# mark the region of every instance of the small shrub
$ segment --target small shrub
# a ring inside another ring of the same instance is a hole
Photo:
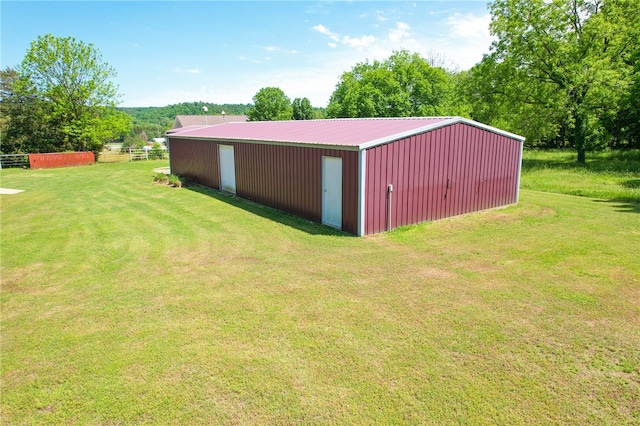
[[[163,159],[165,156],[165,152],[160,144],[156,142],[154,142],[154,143],[148,155],[149,155],[149,159]]]
[[[168,183],[168,179],[167,175],[161,172],[159,172],[154,175],[153,180],[155,183],[166,184]]]
[[[129,149],[141,149],[145,146],[147,142],[146,135],[139,134],[141,135],[129,135],[125,136],[123,143],[122,142],[120,153],[129,153]]]
[[[168,185],[179,188],[182,187],[182,183],[179,177],[171,174],[167,176],[168,180]]]
[[[182,179],[178,176],[171,174],[167,175],[163,173],[159,172],[154,175],[153,179],[154,183],[163,184],[173,187],[181,188],[183,185]]]

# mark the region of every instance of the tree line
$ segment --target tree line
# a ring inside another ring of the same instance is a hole
[[[314,108],[308,98],[296,98],[292,101],[280,88],[274,87],[266,87],[259,90],[253,98],[254,104],[248,109],[246,114],[249,121],[266,121],[289,120],[300,120],[321,119],[325,117],[325,112],[323,108]]]
[[[102,61],[96,48],[71,38],[40,37],[34,41],[19,68],[1,70],[0,152],[34,152],[89,149],[98,152],[106,141],[139,134],[158,136],[171,126],[176,115],[201,114],[203,104],[213,113],[246,114],[250,121],[360,117],[463,116],[525,136],[527,148],[569,148],[575,150],[578,162],[584,162],[588,150],[611,149],[640,149],[640,0],[495,0],[488,6],[491,13],[490,31],[496,40],[481,61],[467,71],[450,71],[436,61],[405,50],[395,51],[386,60],[359,62],[340,76],[326,109],[313,107],[307,98],[290,99],[277,87],[262,87],[253,98],[253,105],[221,105],[193,102],[158,108],[117,108],[117,90],[110,82],[116,72]]]
[[[208,109],[208,114],[220,114],[224,111],[226,114],[235,115],[245,115],[251,104],[216,104],[199,101],[200,102],[186,102],[160,107],[118,107],[118,110],[123,112],[130,116],[131,122],[128,133],[124,135],[121,142],[123,148],[138,148],[144,146],[150,138],[159,138],[163,137],[166,131],[172,128],[176,116],[181,115],[198,115],[203,114],[203,106]]]

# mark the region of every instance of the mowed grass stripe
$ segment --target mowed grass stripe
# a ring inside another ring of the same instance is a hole
[[[486,424],[505,423],[632,424],[640,415],[640,274],[637,263],[640,215],[599,200],[523,190],[519,206],[413,226],[366,238],[349,237],[319,225],[203,189],[177,189],[151,184],[153,168],[167,163],[153,161],[44,171],[2,170],[3,186],[27,189],[27,193],[2,197],[2,411],[8,423],[315,423],[377,423]]]

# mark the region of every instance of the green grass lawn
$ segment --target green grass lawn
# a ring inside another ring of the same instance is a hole
[[[2,170],[0,186],[27,191],[0,197],[2,424],[543,424],[640,424],[640,214],[636,200],[638,171],[615,172],[621,189],[597,199],[557,193],[568,175],[589,174],[588,183],[608,174],[600,170],[565,168],[547,157],[547,167],[533,166],[535,158],[526,158],[519,205],[400,229],[360,239],[300,219],[201,188],[174,188],[153,184],[153,168],[167,165],[166,160],[47,170]],[[536,187],[545,174],[557,189]]]
[[[640,151],[635,149],[630,151],[606,152],[587,153],[587,164],[580,164],[576,162],[576,153],[568,151],[524,151],[523,156],[523,170],[521,187],[545,191],[607,199],[617,201],[631,201],[640,204]]]

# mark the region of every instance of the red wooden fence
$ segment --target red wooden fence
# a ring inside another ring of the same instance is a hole
[[[95,164],[94,152],[71,152],[69,153],[56,153],[34,154],[29,154],[30,167],[33,169],[42,169],[60,167],[62,167],[86,165]]]

